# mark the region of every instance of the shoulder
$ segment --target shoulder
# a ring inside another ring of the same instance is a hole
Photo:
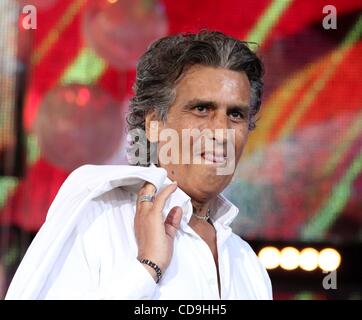
[[[249,243],[244,240],[238,235],[233,232],[232,233],[229,239],[234,250],[238,251],[244,257],[251,260],[251,261],[255,263],[259,263],[260,261],[258,257],[252,248],[249,244]]]
[[[80,167],[73,171],[69,176],[67,180],[64,184],[67,185],[76,185],[81,184],[83,188],[86,188],[91,191],[103,184],[105,189],[109,190],[116,187],[131,187],[135,185],[139,185],[141,182],[148,181],[152,183],[157,187],[162,185],[167,176],[167,173],[165,169],[156,167],[155,166],[149,167],[122,165],[91,165],[87,164]]]
[[[72,172],[63,183],[48,211],[46,220],[43,226],[43,232],[52,233],[56,234],[61,232],[69,234],[74,231],[77,234],[88,235],[87,240],[96,234],[101,235],[107,227],[108,219],[120,211],[122,211],[121,218],[125,217],[125,211],[124,204],[131,204],[131,195],[124,187],[135,182],[127,178],[137,176],[137,170],[129,166],[121,166],[83,165]]]
[[[82,199],[85,199],[89,193],[89,189],[87,187],[86,181],[92,166],[90,165],[84,165],[71,172],[61,186],[57,193],[55,198],[52,203],[48,211],[46,218],[46,222],[56,219],[60,216],[63,218],[66,212],[73,212],[76,207],[81,203]]]
[[[91,186],[97,179],[97,176],[101,176],[104,172],[103,166],[89,165],[88,164],[79,167],[70,173],[61,186],[54,200],[50,209],[59,205],[63,205],[64,203],[69,204],[69,203],[76,204],[88,195],[92,189]]]
[[[47,219],[57,211],[61,210],[63,212],[70,209],[73,211],[79,206],[84,204],[84,202],[89,201],[113,189],[120,187],[132,191],[138,190],[145,180],[154,184],[158,188],[162,185],[167,175],[165,169],[154,167],[142,167],[123,165],[83,165],[72,172],[64,182],[59,190],[57,195],[52,204],[48,213]]]
[[[232,232],[230,237],[234,244],[235,245],[239,247],[241,251],[256,257],[256,255],[254,251],[247,241],[246,241],[240,237],[240,236],[233,232]]]

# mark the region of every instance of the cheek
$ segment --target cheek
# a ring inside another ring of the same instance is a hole
[[[247,128],[240,129],[236,130],[235,137],[235,150],[237,155],[240,156],[244,147],[247,142],[248,138],[248,133],[249,133]]]
[[[177,116],[178,117],[174,116],[166,121],[168,122],[165,123],[165,127],[171,129],[175,130],[179,135],[180,139],[182,135],[182,131],[185,129],[191,130],[192,129],[201,129],[200,127],[200,123],[199,123],[192,118],[194,117],[190,117],[183,115],[179,115]]]

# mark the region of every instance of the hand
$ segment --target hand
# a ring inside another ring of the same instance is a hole
[[[176,232],[179,228],[183,210],[179,207],[175,207],[171,209],[164,223],[162,213],[165,203],[171,194],[178,188],[176,183],[167,186],[154,198],[153,202],[147,201],[140,202],[139,200],[142,195],[155,194],[156,188],[150,183],[146,182],[143,187],[139,190],[136,207],[135,224],[135,234],[138,246],[138,259],[149,259],[158,265],[161,269],[163,273],[170,263],[173,251],[173,243]],[[157,278],[155,270],[144,264],[145,267],[156,280]]]

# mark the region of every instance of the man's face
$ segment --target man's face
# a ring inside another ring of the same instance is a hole
[[[173,129],[178,133],[179,143],[179,156],[177,163],[166,163],[159,154],[159,165],[167,170],[169,178],[177,181],[180,188],[195,200],[202,201],[220,193],[229,183],[234,172],[234,168],[227,174],[217,174],[217,169],[225,165],[226,155],[231,156],[227,151],[228,142],[232,146],[235,165],[238,163],[248,136],[248,116],[251,90],[249,81],[245,73],[233,71],[225,69],[199,65],[194,65],[188,69],[178,81],[175,87],[176,93],[176,100],[170,108],[165,122],[158,121],[158,129],[160,133],[164,129]],[[201,134],[198,138],[182,141],[182,133],[186,129],[197,129],[201,132],[209,132],[206,136]],[[189,143],[191,154],[190,163],[182,163],[182,143]],[[195,164],[196,155],[192,152],[195,151],[201,158],[202,164]],[[165,146],[166,141],[161,141],[159,133],[159,151]],[[213,141],[213,150],[209,151],[206,140]],[[231,141],[226,132],[234,132],[235,140]],[[224,134],[220,135],[215,134],[217,131]],[[148,119],[153,116],[147,115]]]

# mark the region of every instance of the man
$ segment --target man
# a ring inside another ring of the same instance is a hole
[[[7,299],[252,299],[272,299],[270,279],[249,245],[231,231],[230,224],[238,212],[237,208],[220,194],[229,183],[247,140],[249,131],[255,128],[255,117],[260,107],[262,91],[262,65],[257,55],[248,48],[247,44],[218,32],[203,31],[197,34],[182,34],[163,38],[153,43],[138,63],[134,97],[131,101],[128,123],[132,142],[129,150],[130,162],[137,166],[82,166],[71,174],[61,188],[48,213],[46,221],[27,252],[15,276],[7,294]],[[186,160],[184,149],[190,157]],[[195,130],[196,134],[185,134]]]

